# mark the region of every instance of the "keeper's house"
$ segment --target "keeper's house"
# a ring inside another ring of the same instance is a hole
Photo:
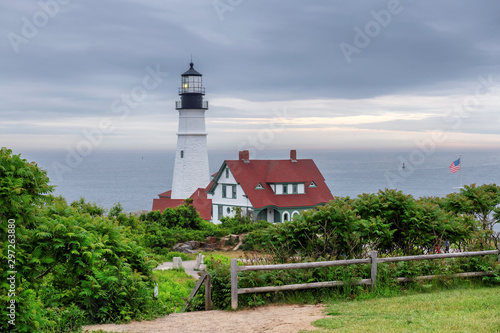
[[[280,222],[289,220],[300,212],[324,204],[334,198],[325,182],[324,178],[312,159],[296,159],[296,150],[290,150],[290,160],[249,160],[249,151],[240,151],[238,160],[225,160],[210,184],[207,188],[208,192],[207,198],[212,200],[212,221],[218,224],[223,216],[234,216],[234,207],[240,207],[244,213],[248,214],[256,220],[265,220],[271,222]]]
[[[332,195],[321,173],[312,159],[296,159],[296,150],[290,150],[290,160],[249,160],[249,151],[240,151],[238,160],[225,160],[206,188],[198,188],[190,197],[193,201],[193,205],[204,220],[210,220],[214,223],[220,223],[220,219],[225,216],[235,216],[234,207],[240,207],[243,213],[249,215],[255,220],[265,220],[271,222],[281,222],[289,220],[303,210],[314,208],[319,205],[323,205],[333,199]],[[171,190],[159,195],[159,199],[154,199],[152,209],[162,211],[168,207],[176,207],[182,204],[184,200],[171,198]]]

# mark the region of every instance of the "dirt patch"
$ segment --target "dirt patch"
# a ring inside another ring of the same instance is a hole
[[[311,330],[315,328],[309,323],[324,317],[322,305],[283,305],[279,306],[269,306],[235,312],[218,310],[171,314],[171,315],[151,321],[133,322],[121,325],[111,324],[85,326],[82,332],[92,332],[99,329],[109,332],[160,333],[186,333],[224,333],[228,332],[249,333],[259,332],[274,333],[282,333],[297,332],[301,330]]]

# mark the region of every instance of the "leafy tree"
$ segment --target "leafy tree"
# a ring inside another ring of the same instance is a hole
[[[380,219],[382,225],[387,225],[391,232],[385,234],[391,237],[382,237],[379,242],[377,249],[383,253],[390,253],[399,249],[408,254],[413,252],[413,246],[408,236],[413,223],[409,219],[410,213],[415,207],[415,199],[410,195],[406,195],[402,192],[391,189],[386,189],[385,191],[379,190],[378,194],[360,194],[353,204],[356,211],[363,219],[368,220],[375,218]]]
[[[30,258],[30,252],[25,243],[31,242],[30,235],[37,224],[36,216],[40,211],[41,207],[48,199],[47,194],[53,190],[53,186],[49,186],[49,180],[45,171],[39,169],[35,163],[29,163],[18,155],[13,155],[12,150],[5,148],[0,148],[0,215],[1,223],[0,246],[0,258],[2,263],[0,267],[1,285],[0,296],[3,304],[10,304],[11,300],[15,301],[15,326],[9,325],[6,319],[10,311],[3,305],[0,311],[0,316],[4,319],[0,321],[0,329],[5,332],[9,330],[21,332],[28,332],[28,326],[38,330],[44,322],[42,315],[42,303],[37,299],[35,290],[37,286],[34,270],[38,263]],[[15,297],[11,297],[12,293],[6,278],[15,276]],[[15,237],[8,238],[8,221],[14,222]],[[13,265],[7,268],[8,263]]]
[[[469,185],[471,186],[466,185],[461,189],[459,193],[453,193],[448,195],[442,205],[447,209],[457,214],[472,214],[480,224],[481,228],[484,230],[488,229],[492,230],[495,223],[498,223],[498,212],[498,207],[500,204],[500,187],[495,184],[476,186],[476,184]]]

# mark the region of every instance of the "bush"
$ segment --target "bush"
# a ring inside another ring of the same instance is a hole
[[[7,235],[7,219],[15,221],[15,233],[9,238],[2,236],[0,240],[1,258],[3,262],[10,260],[7,249],[15,248],[15,262],[10,270],[17,270],[15,291],[16,313],[15,329],[5,320],[0,322],[0,331],[30,332],[34,330],[61,332],[72,330],[85,321],[94,322],[125,321],[151,316],[159,313],[153,297],[154,282],[152,268],[156,266],[151,254],[140,244],[141,240],[129,227],[120,225],[117,220],[103,216],[104,212],[99,206],[80,200],[68,205],[64,199],[48,195],[52,189],[44,171],[4,148],[0,152],[0,216],[2,220],[2,235]],[[2,302],[10,302],[11,296],[7,294],[7,288],[2,288],[0,295]],[[0,269],[0,275],[4,282],[10,274],[3,265]],[[7,310],[4,306],[0,311],[2,317],[7,319]]]

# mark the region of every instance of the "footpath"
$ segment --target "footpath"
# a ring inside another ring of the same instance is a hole
[[[87,326],[83,327],[83,332],[88,333],[100,330],[107,332],[154,333],[228,333],[232,332],[245,333],[265,332],[270,333],[289,333],[317,329],[310,323],[324,317],[324,307],[320,305],[280,305],[276,306],[265,306],[247,310],[225,311],[220,310],[176,313],[152,321],[132,322],[128,324],[108,324]]]
[[[197,265],[197,261],[193,260],[194,261],[182,261],[182,266],[187,274],[191,275],[192,276],[197,279],[201,276],[197,272],[202,272],[206,267],[206,265],[202,264],[200,264],[198,270],[195,269]],[[171,269],[173,266],[173,262],[164,262],[157,267],[156,270],[162,270]]]
[[[83,326],[83,333],[89,333],[97,331],[106,332],[153,333],[226,333],[230,332],[249,333],[261,332],[272,333],[289,333],[316,329],[310,323],[324,317],[324,307],[320,305],[274,305],[235,311],[225,311],[219,310],[176,313],[151,321],[133,322],[126,324],[108,324]],[[182,266],[187,273],[199,280],[199,275],[207,266],[194,261],[183,261]],[[155,269],[160,270],[171,269],[175,266],[173,262],[164,262]]]

